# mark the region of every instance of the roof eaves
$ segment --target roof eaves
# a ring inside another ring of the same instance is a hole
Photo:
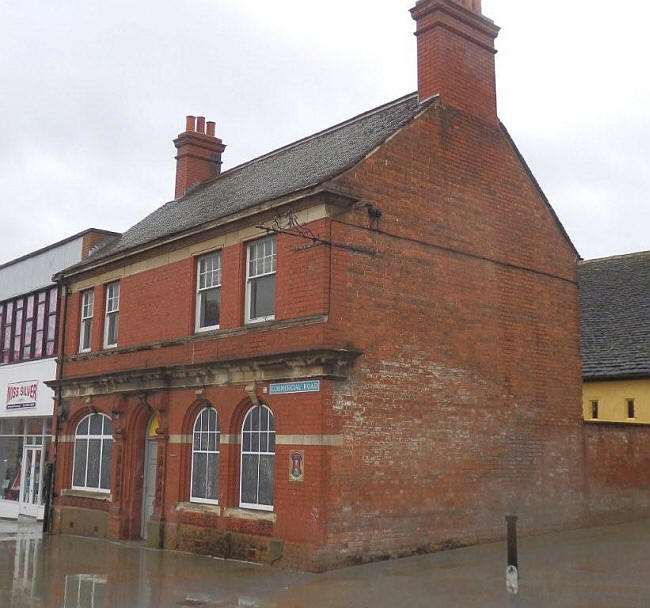
[[[194,226],[190,228],[166,235],[139,245],[110,254],[97,260],[91,258],[60,271],[53,276],[53,281],[63,280],[72,276],[93,270],[125,258],[154,249],[162,245],[174,242],[218,227],[223,226],[290,203],[321,193],[329,193],[352,200],[349,194],[340,191],[328,185],[320,185],[332,178],[328,177],[325,181],[309,187],[295,191],[279,198],[266,201],[229,215]]]
[[[583,381],[617,381],[650,378],[650,371],[633,372],[629,372],[621,371],[623,372],[598,373],[596,372],[583,374]]]

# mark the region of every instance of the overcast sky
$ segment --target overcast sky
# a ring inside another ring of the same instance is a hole
[[[414,24],[408,12],[415,0],[274,0],[96,1],[0,0],[0,114],[2,121],[0,161],[0,263],[93,226],[121,232],[173,196],[175,169],[173,138],[184,128],[185,114],[203,115],[217,122],[217,133],[228,146],[223,158],[225,169],[415,90],[416,66]],[[582,256],[589,258],[650,249],[650,102],[648,4],[642,0],[614,3],[603,0],[483,0],[483,11],[503,29],[497,41],[498,111]]]

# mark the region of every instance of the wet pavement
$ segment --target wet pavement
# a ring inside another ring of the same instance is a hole
[[[498,543],[343,569],[319,575],[292,572],[266,566],[202,557],[184,553],[146,549],[140,543],[120,543],[69,536],[42,537],[39,523],[0,521],[0,608],[117,608],[239,607],[253,608],[390,607],[540,607],[637,608],[650,606],[650,520],[641,522],[519,539],[520,594],[510,597],[505,590],[505,543]]]

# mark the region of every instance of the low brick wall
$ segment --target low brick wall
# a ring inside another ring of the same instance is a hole
[[[650,425],[639,425],[608,423],[584,423],[585,491],[585,498],[593,523],[628,520],[650,515]]]

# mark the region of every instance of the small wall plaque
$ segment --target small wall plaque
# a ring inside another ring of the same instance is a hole
[[[293,482],[304,482],[304,450],[291,450],[289,456],[289,480]]]

